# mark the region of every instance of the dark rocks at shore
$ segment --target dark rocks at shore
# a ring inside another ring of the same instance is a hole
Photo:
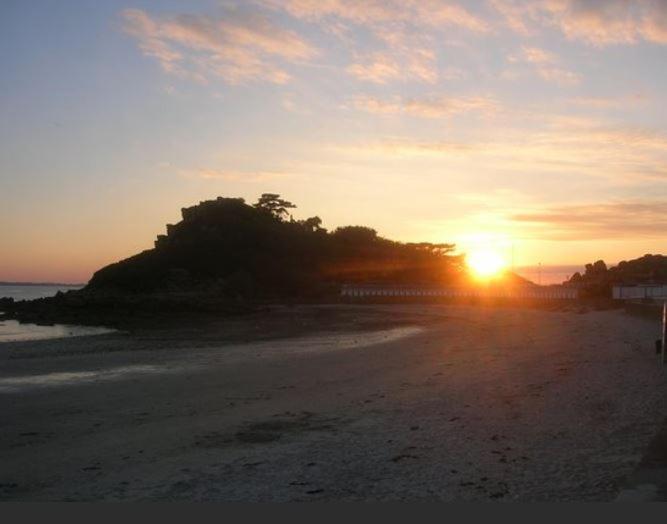
[[[207,315],[226,316],[246,314],[256,312],[262,306],[245,300],[198,293],[184,293],[138,294],[93,292],[85,290],[58,292],[54,297],[17,301],[12,298],[0,298],[0,309],[3,318],[41,324],[61,323],[87,325],[102,325],[112,327],[129,327],[137,325],[154,324],[171,321],[176,317],[193,316],[202,317]]]
[[[0,297],[0,311],[4,311],[8,309],[13,308],[15,302],[13,298],[9,297]]]

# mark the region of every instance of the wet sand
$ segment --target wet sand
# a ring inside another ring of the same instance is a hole
[[[657,366],[653,343],[659,335],[658,323],[613,311],[568,311],[411,305],[407,306],[343,306],[290,308],[250,317],[127,333],[0,344],[0,498],[4,500],[233,500],[256,501],[321,500],[486,500],[494,501],[613,500],[663,422],[667,397],[666,371]]]

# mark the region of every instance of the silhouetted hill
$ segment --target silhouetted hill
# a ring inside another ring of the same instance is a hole
[[[614,284],[667,284],[667,256],[647,254],[639,258],[621,262],[617,265],[610,268],[601,260],[586,265],[584,274],[577,272],[565,283],[580,287],[588,296],[611,297],[611,289]]]
[[[199,290],[231,296],[254,297],[289,296],[317,296],[337,291],[341,282],[448,283],[459,278],[463,270],[463,258],[449,254],[454,248],[452,244],[400,243],[380,237],[375,230],[360,226],[341,227],[330,233],[322,227],[318,217],[295,221],[288,212],[294,205],[273,194],[264,194],[255,205],[248,205],[243,199],[219,197],[182,210],[182,221],[167,227],[166,235],[158,235],[154,248],[103,268],[96,272],[87,287],[88,291],[106,290],[138,293],[187,290]]]
[[[274,194],[264,194],[255,205],[249,205],[242,199],[221,197],[182,209],[182,221],[166,226],[166,234],[157,236],[155,247],[98,270],[86,287],[75,291],[60,292],[54,297],[25,301],[15,301],[10,298],[0,299],[0,308],[5,317],[34,322],[56,322],[127,327],[174,321],[173,319],[210,314],[216,316],[249,313],[271,302],[288,303],[298,300],[338,299],[342,283],[385,284],[466,285],[471,283],[462,256],[453,256],[454,244],[403,243],[381,238],[374,229],[362,226],[345,226],[328,233],[318,216],[296,221],[289,212],[296,206]],[[491,285],[512,286],[533,284],[515,274],[508,272]]]

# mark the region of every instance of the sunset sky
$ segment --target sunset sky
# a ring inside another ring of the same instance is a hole
[[[370,225],[388,238],[407,241],[455,242],[464,251],[486,243],[508,252],[513,243],[517,265],[577,265],[603,257],[608,263],[667,250],[667,1],[493,0],[475,2],[423,1],[284,0],[175,2],[2,0],[0,14],[0,280],[86,281],[97,268],[148,248],[167,223],[179,220],[180,208],[221,195],[255,200],[263,192],[277,192],[297,204],[296,217],[319,215],[329,229],[348,224]]]

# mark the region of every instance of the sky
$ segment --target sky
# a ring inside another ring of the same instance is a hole
[[[0,19],[0,280],[81,282],[88,280],[97,268],[149,248],[167,223],[179,221],[181,208],[221,195],[255,201],[262,192],[275,192],[297,204],[296,217],[320,216],[329,229],[348,224],[366,225],[397,241],[455,242],[461,253],[490,245],[521,266],[575,266],[601,258],[610,263],[667,250],[667,1],[513,0],[448,1],[432,0],[373,0],[119,1],[1,0]]]

